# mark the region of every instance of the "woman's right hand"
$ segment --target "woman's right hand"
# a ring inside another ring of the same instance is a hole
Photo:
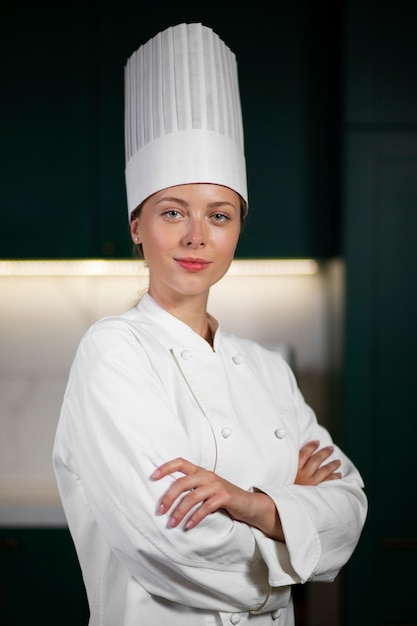
[[[342,475],[338,470],[341,464],[339,460],[330,461],[329,463],[323,464],[331,455],[335,449],[331,446],[329,446],[319,449],[320,441],[310,441],[300,449],[299,456],[298,470],[296,475],[295,484],[304,485],[310,485],[315,486],[325,481],[340,479]]]
[[[184,475],[174,480],[159,502],[157,510],[159,514],[169,513],[168,525],[173,528],[185,522],[184,529],[188,530],[194,527],[210,514],[221,509],[225,510],[232,519],[244,522],[261,530],[270,537],[280,541],[285,541],[278,512],[274,502],[267,494],[259,491],[252,492],[241,488],[222,478],[214,472],[198,466],[183,458],[177,458],[164,463],[155,470],[150,477],[155,480],[159,480],[178,471]],[[174,510],[170,509],[177,500]]]

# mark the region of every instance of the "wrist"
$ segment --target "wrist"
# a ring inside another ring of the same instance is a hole
[[[254,527],[255,527],[271,538],[285,543],[285,538],[283,532],[280,517],[275,503],[270,496],[260,491],[256,491],[251,494],[253,496],[249,516],[252,518],[247,523]]]

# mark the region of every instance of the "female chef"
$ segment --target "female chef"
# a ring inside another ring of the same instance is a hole
[[[149,270],[149,289],[137,305],[123,314],[98,321],[83,337],[73,363],[57,429],[53,458],[61,497],[82,570],[90,608],[91,626],[161,626],[294,625],[291,586],[308,581],[332,581],[353,552],[365,521],[367,503],[360,474],[307,407],[291,371],[281,356],[251,341],[221,331],[219,324],[207,311],[209,288],[224,276],[232,260],[247,207],[246,177],[235,56],[210,29],[199,24],[182,24],[158,34],[131,56],[126,67],[126,177],[131,237],[141,247]]]

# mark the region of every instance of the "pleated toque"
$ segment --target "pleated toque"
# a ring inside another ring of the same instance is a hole
[[[212,183],[226,186],[236,191],[247,203],[247,189],[242,120],[236,58],[234,54],[212,29],[197,23],[173,26],[158,34],[143,45],[128,59],[125,70],[125,117],[126,183],[129,214],[153,193],[172,186],[190,183]]]

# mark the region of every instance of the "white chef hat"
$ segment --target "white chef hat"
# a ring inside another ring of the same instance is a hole
[[[247,189],[242,124],[236,60],[235,56],[219,37],[209,28],[197,23],[173,26],[158,34],[143,45],[128,59],[125,70],[125,117],[126,183],[129,216],[148,196],[164,188],[186,183],[214,183],[232,188],[247,202]]]

